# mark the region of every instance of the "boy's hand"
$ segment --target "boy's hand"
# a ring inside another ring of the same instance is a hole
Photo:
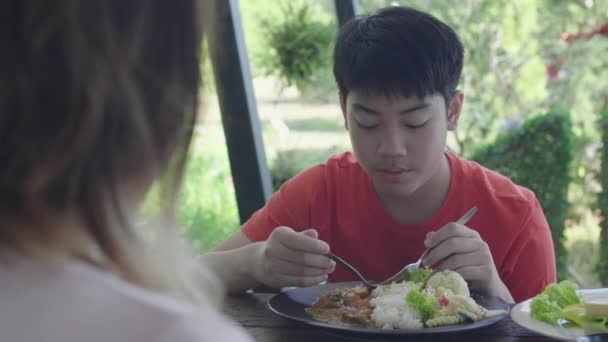
[[[301,232],[296,232],[291,228],[282,226],[274,229],[267,241],[262,243],[257,256],[257,269],[255,273],[258,281],[272,287],[298,286],[302,287],[315,285],[327,279],[327,275],[335,270],[335,262],[325,256],[331,249],[326,242],[319,240],[317,230],[311,229]]]
[[[428,234],[424,243],[427,248],[431,249],[423,261],[425,265],[431,266],[440,263],[435,269],[439,271],[444,270],[451,270],[458,273],[474,288],[485,292],[490,295],[497,296],[508,302],[513,302],[511,295],[501,279],[495,266],[491,252],[486,242],[482,240],[478,232],[456,223],[449,223],[437,231]]]

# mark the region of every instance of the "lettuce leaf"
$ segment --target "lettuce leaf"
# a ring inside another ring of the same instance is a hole
[[[585,323],[585,308],[583,304],[573,304],[566,307],[562,309],[562,317],[574,323],[579,326],[583,326]]]
[[[415,283],[425,284],[432,274],[433,270],[431,268],[427,267],[423,267],[415,270],[410,274],[410,278],[409,280]]]
[[[566,280],[556,284],[552,284],[546,287],[544,291],[533,299],[531,303],[531,316],[536,319],[556,326],[560,320],[566,320],[584,329],[586,334],[597,333],[604,333],[608,332],[608,317],[595,317],[586,314],[585,305],[581,296],[576,291],[578,287],[575,283]]]
[[[570,281],[566,280],[556,284],[552,284],[546,287],[543,293],[547,295],[551,301],[555,302],[559,307],[564,308],[569,305],[578,304],[582,304],[582,298],[575,292],[578,288],[576,284]]]
[[[531,316],[536,319],[553,325],[557,325],[558,320],[562,318],[562,308],[553,301],[551,301],[548,295],[544,293],[542,293],[535,298],[531,303]]]
[[[424,322],[433,318],[437,315],[439,307],[435,299],[431,296],[423,292],[419,288],[413,287],[406,296],[406,301],[409,306],[413,309],[419,312],[422,320]]]

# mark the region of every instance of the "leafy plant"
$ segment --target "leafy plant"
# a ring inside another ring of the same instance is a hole
[[[495,143],[482,147],[474,153],[471,159],[510,178],[516,183],[528,188],[535,193],[540,203],[552,232],[557,262],[558,278],[565,278],[567,274],[567,254],[564,244],[564,238],[565,220],[568,207],[568,188],[570,177],[570,166],[572,158],[572,136],[570,115],[559,112],[555,112],[534,117],[525,122],[520,129],[500,136]]]
[[[317,19],[315,8],[304,2],[289,1],[283,3],[282,15],[278,18],[266,19],[262,21],[262,29],[266,38],[265,43],[267,47],[264,51],[261,60],[267,75],[274,75],[283,81],[286,86],[295,85],[301,93],[307,92],[310,88],[315,86],[316,81],[331,76],[330,62],[331,58],[331,49],[336,28],[332,25]]]

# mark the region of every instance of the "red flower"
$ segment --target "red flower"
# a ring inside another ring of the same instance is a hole
[[[598,33],[603,36],[608,37],[608,23],[605,23],[599,28]]]
[[[556,65],[550,65],[548,66],[547,67],[547,72],[549,79],[553,81],[558,79],[558,75],[559,71]]]

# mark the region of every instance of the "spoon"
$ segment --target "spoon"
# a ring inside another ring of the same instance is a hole
[[[409,279],[412,272],[419,268],[423,260],[429,252],[428,248],[416,262],[407,265],[393,276],[380,283],[372,282],[366,279],[352,266],[331,252],[325,255],[332,260],[341,265],[357,276],[364,284],[368,289],[372,290],[381,285],[384,285],[393,282],[405,280]],[[455,222],[462,225],[467,223],[473,215],[477,212],[478,208],[474,206]]]

